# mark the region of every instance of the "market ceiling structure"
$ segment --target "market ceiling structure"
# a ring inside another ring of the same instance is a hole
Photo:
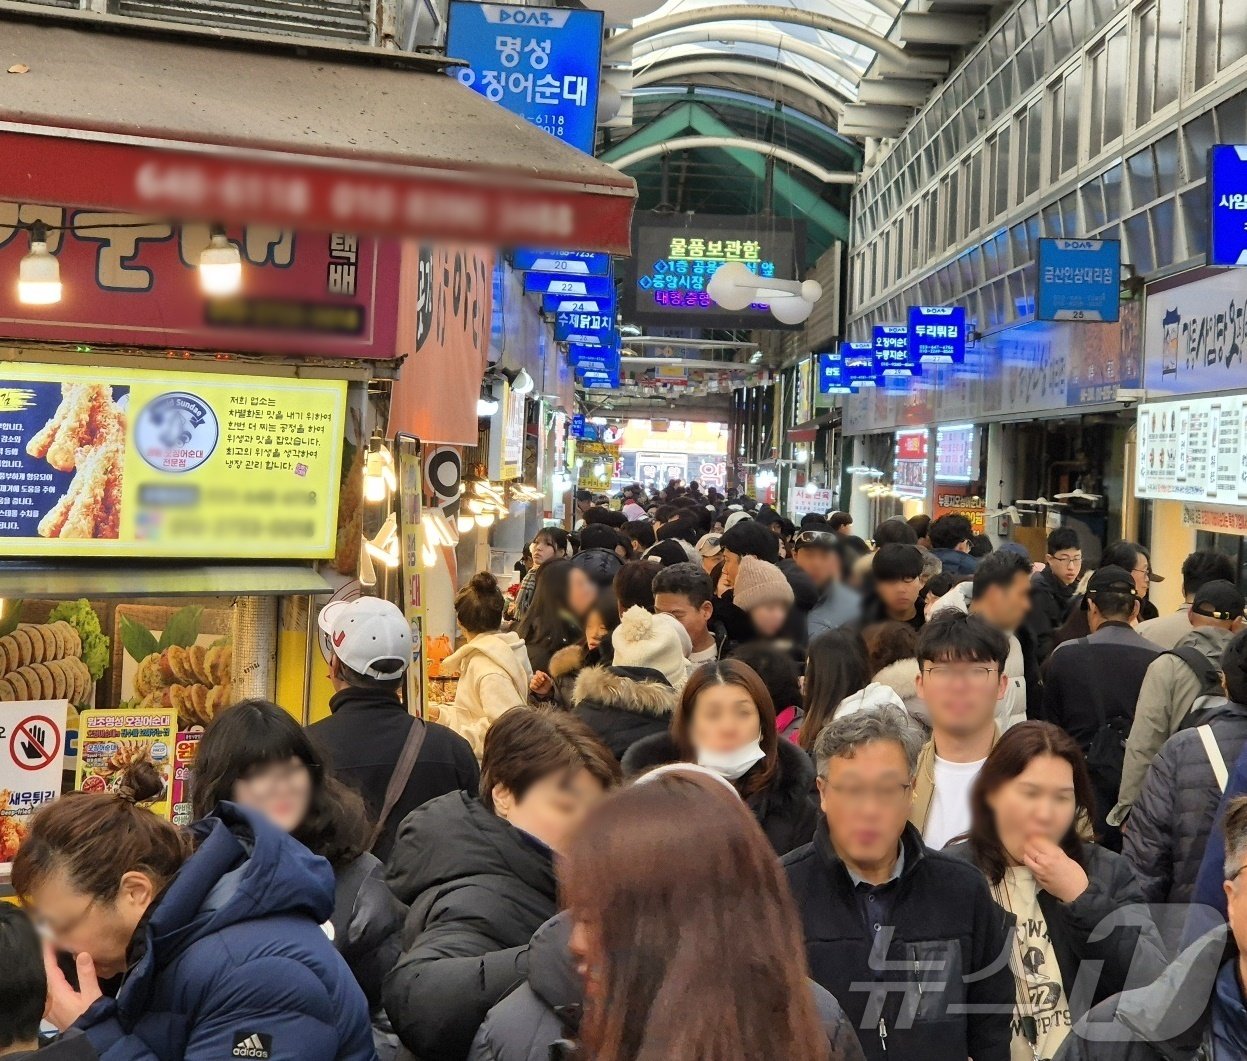
[[[1003,4],[996,0],[702,0],[672,0],[607,40],[604,62],[630,67],[634,94],[632,127],[604,129],[598,155],[638,180],[638,210],[662,209],[731,214],[757,213],[769,207],[777,215],[803,218],[807,225],[807,268],[835,241],[847,241],[852,175],[860,171],[872,141],[897,137],[966,49],[978,41]]]

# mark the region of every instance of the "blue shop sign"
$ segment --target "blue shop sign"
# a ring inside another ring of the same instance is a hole
[[[1119,240],[1040,239],[1038,251],[1038,285],[1037,316],[1038,320],[1097,322],[1117,322],[1120,314],[1121,260]]]
[[[902,380],[921,375],[921,367],[909,347],[909,330],[907,325],[880,325],[873,328],[872,350],[877,363],[880,380]]]
[[[585,433],[586,417],[582,414],[574,414],[571,418],[569,431],[570,437],[577,439],[583,438]]]
[[[611,256],[606,253],[579,251],[540,251],[520,248],[513,253],[513,265],[516,270],[583,275],[607,276],[611,271]]]
[[[466,61],[470,65],[449,70],[462,84],[589,155],[594,151],[603,23],[601,12],[541,7],[517,7],[463,0],[451,0],[446,48],[448,56]]]
[[[588,389],[618,389],[620,380],[618,371],[595,371],[585,372],[580,378],[582,386]]]
[[[967,340],[966,310],[962,307],[909,307],[908,339],[911,355],[916,357],[920,364],[964,364]]]
[[[818,359],[818,389],[820,394],[826,395],[851,393],[851,389],[848,383],[841,354],[837,352],[821,353]]]
[[[606,346],[617,348],[620,344],[620,337],[613,315],[609,315],[585,312],[561,312],[555,315],[555,340],[561,342],[572,342],[592,346]]]
[[[592,298],[581,296],[571,296],[555,294],[547,294],[542,297],[543,312],[547,314],[556,314],[562,312],[583,312],[616,315],[614,296]]]
[[[618,347],[589,346],[577,343],[568,343],[568,362],[574,366],[578,366],[585,362],[605,359],[618,366],[620,355]]]
[[[1247,146],[1219,145],[1211,148],[1209,180],[1211,199],[1211,227],[1208,264],[1218,266],[1247,266]]]
[[[554,273],[525,272],[524,277],[524,292],[528,294],[535,293],[546,295],[579,296],[589,298],[614,298],[614,283],[612,277],[582,276],[571,276]]]
[[[846,380],[851,389],[855,391],[876,387],[878,380],[878,367],[872,342],[843,342],[841,346],[841,357]]]

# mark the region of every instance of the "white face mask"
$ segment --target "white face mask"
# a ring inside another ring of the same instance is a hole
[[[734,781],[745,775],[750,769],[765,757],[759,738],[732,751],[724,752],[698,751],[698,765],[714,771],[730,781]]]

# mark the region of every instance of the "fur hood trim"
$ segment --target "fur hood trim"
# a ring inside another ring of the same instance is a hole
[[[585,703],[660,718],[669,718],[674,712],[678,699],[677,691],[669,685],[658,681],[636,680],[603,666],[596,666],[582,670],[576,680],[571,700],[577,705]]]
[[[555,652],[550,658],[549,671],[550,676],[557,681],[578,671],[583,667],[587,653],[583,645],[578,644],[572,644]]]
[[[881,669],[873,678],[874,682],[891,688],[906,703],[918,698],[916,681],[919,671],[916,659],[903,659],[895,662]]]

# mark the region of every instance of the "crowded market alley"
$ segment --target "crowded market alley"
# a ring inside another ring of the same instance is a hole
[[[0,1061],[1247,1061],[1247,10],[1236,0],[0,0]]]

